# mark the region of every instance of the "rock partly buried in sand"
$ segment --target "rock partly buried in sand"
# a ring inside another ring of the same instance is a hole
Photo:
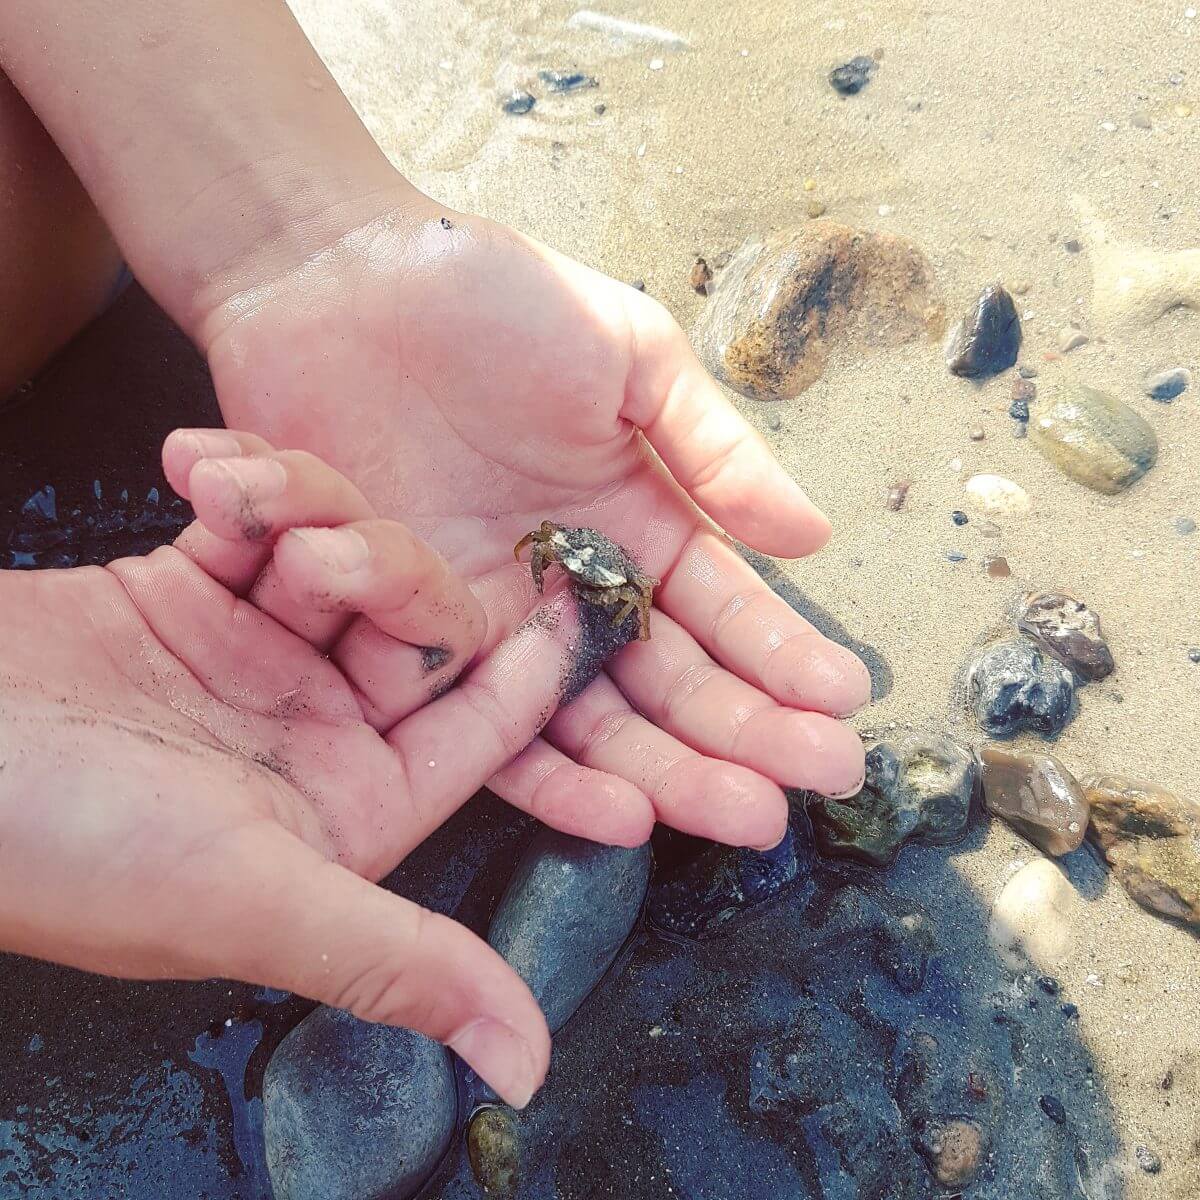
[[[525,981],[543,1010],[552,1033],[563,1025],[603,976],[636,923],[646,894],[651,862],[649,844],[631,849],[601,845],[544,828],[535,838],[521,859],[492,920],[487,939]]]
[[[652,925],[660,931],[679,937],[704,939],[765,909],[811,866],[812,851],[807,819],[798,813],[778,846],[763,852],[747,848],[715,845],[655,878],[650,889],[646,913]]]
[[[1200,310],[1200,247],[1169,252],[1123,244],[1111,238],[1092,204],[1078,195],[1073,201],[1080,218],[1081,233],[1088,250],[1093,275],[1092,318],[1098,328],[1121,331],[1145,327],[1173,308]]]
[[[983,731],[994,737],[1010,737],[1024,728],[1050,737],[1060,732],[1070,718],[1074,686],[1072,674],[1056,660],[1044,654],[1038,646],[1024,637],[1014,637],[988,645],[977,656],[969,669],[968,690],[972,709]]]
[[[1164,789],[1116,775],[1096,774],[1084,779],[1084,789],[1091,806],[1090,839],[1100,847],[1119,880],[1139,904],[1200,931],[1200,804],[1179,798]]]
[[[1190,386],[1192,377],[1190,372],[1186,368],[1176,367],[1159,372],[1146,379],[1145,388],[1146,394],[1151,398],[1162,403],[1170,404]]]
[[[1003,961],[1013,970],[1022,970],[1032,963],[1046,972],[1054,973],[1064,962],[1073,948],[1083,902],[1076,891],[1054,862],[1040,857],[1020,869],[1006,884],[994,903],[989,924],[989,937]]]
[[[1083,842],[1088,820],[1088,806],[1081,786],[1057,758],[1044,753],[1020,754],[996,745],[986,745],[981,751],[984,804],[989,813],[1002,818],[1027,839],[1048,854],[1056,857],[1075,851]]]
[[[1153,466],[1157,456],[1157,438],[1150,424],[1132,409],[1107,393],[1079,384],[1065,383],[1039,397],[1031,411],[1029,438],[1042,455],[1062,472],[1077,482],[1106,494],[1116,494],[1133,484]]]
[[[481,1108],[472,1118],[467,1133],[468,1154],[472,1172],[486,1194],[499,1200],[509,1200],[516,1196],[520,1173],[520,1146],[518,1130],[512,1111],[499,1105]]]
[[[1081,601],[1063,592],[1032,593],[1024,599],[1018,619],[1019,628],[1082,679],[1096,681],[1106,678],[1115,669],[1112,653],[1102,633],[1099,617]]]
[[[874,745],[866,756],[866,780],[860,793],[840,801],[814,795],[808,806],[820,851],[828,855],[852,857],[879,867],[889,865],[905,841],[912,839],[940,845],[955,842],[964,835],[978,781],[978,766],[971,751],[945,736],[914,733]]]
[[[984,289],[971,308],[950,331],[945,346],[945,356],[948,367],[953,374],[972,378],[988,376],[1004,371],[1016,363],[1021,343],[1021,326],[1012,297],[1003,286],[996,284]]]
[[[964,1118],[934,1117],[922,1123],[916,1135],[916,1146],[926,1161],[931,1174],[942,1187],[952,1189],[966,1187],[976,1176],[987,1153],[987,1140],[982,1127],[975,1121]]]
[[[968,506],[974,511],[983,515],[1001,517],[1023,516],[1028,514],[1032,507],[1028,493],[1019,484],[1002,476],[990,473],[982,473],[970,477],[964,486]]]
[[[796,397],[821,375],[830,352],[839,341],[853,339],[865,344],[894,344],[940,333],[945,319],[931,266],[913,244],[897,236],[858,230],[822,219],[742,246],[709,290],[711,298],[695,330],[696,347],[713,373],[730,387],[754,399],[770,400]]]
[[[448,1052],[440,1045],[410,1030],[361,1021],[343,1011],[322,1006],[299,1024],[281,1043],[269,1061],[263,1083],[263,1119],[266,1157],[275,1200],[402,1200],[417,1191],[446,1151],[455,1125],[458,1104],[455,1079]]]

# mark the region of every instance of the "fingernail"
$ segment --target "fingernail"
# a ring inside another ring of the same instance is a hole
[[[861,791],[865,784],[865,771],[855,786],[844,792],[828,794],[828,799],[840,800],[849,798],[857,794]]]
[[[507,1026],[488,1018],[481,1018],[468,1025],[449,1041],[449,1046],[463,1059],[513,1108],[524,1108],[531,1098],[538,1082],[531,1051],[525,1040]]]
[[[348,573],[358,570],[366,564],[370,553],[368,543],[358,531],[345,528],[309,528],[291,530],[292,534],[298,538],[333,572]]]
[[[236,458],[241,456],[242,450],[236,438],[228,433],[220,431],[190,431],[185,436],[188,443],[202,458]]]
[[[283,494],[286,488],[288,479],[286,469],[277,460],[245,458],[229,462],[222,461],[216,465],[225,470],[248,499],[256,502],[274,499]]]

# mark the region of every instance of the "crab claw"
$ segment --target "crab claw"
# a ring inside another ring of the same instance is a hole
[[[535,536],[535,532],[530,532],[520,539],[514,548],[514,559],[519,562],[522,550],[533,542]]]

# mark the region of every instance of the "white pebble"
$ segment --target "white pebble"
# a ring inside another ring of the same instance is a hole
[[[988,473],[981,473],[971,477],[963,487],[968,499],[968,506],[978,512],[990,516],[1020,516],[1030,513],[1032,506],[1029,495],[1020,485],[1002,476]]]
[[[1014,971],[1024,969],[1030,964],[1048,972],[1055,971],[1072,950],[1081,907],[1079,895],[1057,866],[1048,859],[1037,859],[1025,866],[1006,883],[993,905],[988,934],[1000,955]]]
[[[646,144],[644,143],[637,148],[636,155],[640,158],[644,157],[646,150]]]
[[[894,207],[887,204],[883,204],[878,207],[878,215],[882,217],[886,217],[890,215],[894,212]]]
[[[665,64],[663,59],[659,58],[653,58],[648,65],[650,70],[657,71],[663,69]]]
[[[1107,132],[1115,132],[1118,128],[1116,124],[1110,121],[1101,122],[1100,128]]]

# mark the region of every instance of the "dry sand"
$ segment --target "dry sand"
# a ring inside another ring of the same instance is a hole
[[[1119,667],[1107,682],[1089,686],[1056,752],[1074,771],[1119,770],[1194,796],[1200,668],[1185,653],[1200,642],[1198,535],[1178,535],[1173,518],[1200,515],[1200,393],[1193,389],[1169,407],[1143,397],[1140,377],[1170,364],[1200,368],[1197,313],[1170,314],[1138,334],[1093,341],[1056,364],[1040,360],[1070,319],[1090,334],[1088,257],[1063,245],[1079,232],[1070,194],[1086,195],[1119,238],[1169,251],[1200,244],[1200,23],[1184,2],[1098,0],[1088,5],[1019,0],[998,7],[967,0],[865,0],[859,3],[608,3],[603,11],[671,28],[690,43],[681,52],[567,28],[571,3],[397,4],[392,0],[295,0],[301,20],[376,136],[412,180],[445,203],[505,221],[623,280],[639,279],[690,328],[705,302],[687,286],[692,258],[734,249],[746,237],[804,222],[806,200],[818,196],[834,220],[911,236],[933,262],[954,315],[989,281],[1023,282],[1024,359],[1040,367],[1040,382],[1066,375],[1115,392],[1151,421],[1161,442],[1158,465],[1128,494],[1109,499],[1070,483],[1011,431],[1008,376],[979,386],[950,377],[935,346],[837,356],[816,386],[780,407],[736,401],[835,523],[835,540],[821,555],[788,569],[809,596],[890,663],[895,688],[862,718],[865,728],[894,720],[944,727],[954,679],[969,649],[1025,588],[1065,586],[1100,612]],[[1113,883],[1083,903],[1075,950],[1059,972],[1118,1113],[1126,1148],[1148,1141],[1165,1161],[1161,1176],[1132,1174],[1128,1196],[1200,1196],[1200,986],[1196,940],[1142,912]],[[998,540],[950,523],[966,478],[990,470],[1019,481],[1034,499],[1032,516],[1004,521]],[[998,824],[980,850],[954,860],[986,904],[1034,850]],[[527,117],[503,115],[497,98],[548,65],[597,75],[600,88],[542,100]],[[880,69],[862,94],[843,100],[827,84],[828,69],[856,54],[883,51]],[[886,485],[902,476],[914,482],[903,512],[884,511]],[[979,564],[991,552],[1007,556],[1013,578],[990,580]],[[1150,130],[1130,125],[1137,111],[1150,114]],[[781,413],[782,429],[768,431],[768,412]],[[1176,1084],[1168,1094],[1158,1085],[1170,1068]]]

